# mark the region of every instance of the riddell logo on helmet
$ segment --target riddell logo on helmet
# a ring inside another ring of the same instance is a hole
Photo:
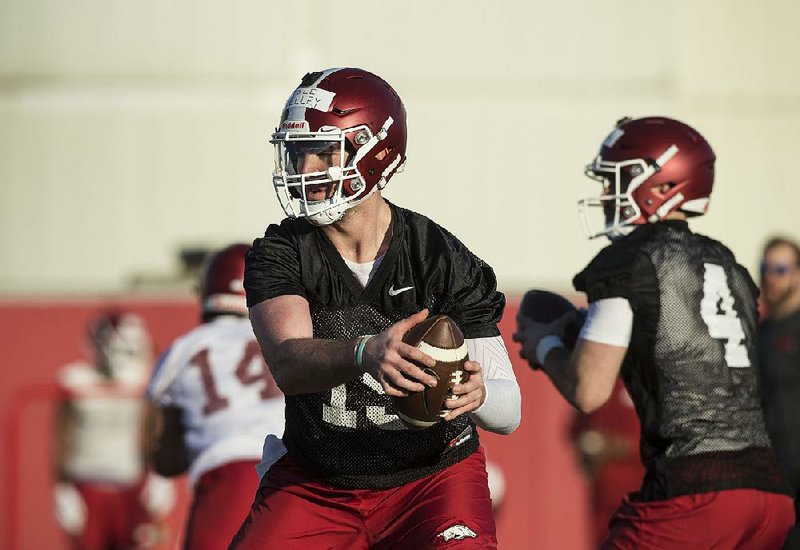
[[[309,126],[308,125],[307,121],[297,121],[287,120],[282,122],[281,127],[282,130],[307,130]]]

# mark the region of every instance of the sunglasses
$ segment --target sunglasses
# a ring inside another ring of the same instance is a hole
[[[760,273],[762,277],[769,274],[773,275],[784,276],[793,271],[796,266],[792,264],[770,264],[766,262],[762,262],[760,265]]]

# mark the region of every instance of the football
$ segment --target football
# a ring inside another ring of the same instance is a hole
[[[427,319],[413,327],[403,337],[404,342],[419,349],[437,361],[436,365],[432,368],[413,362],[424,371],[437,379],[437,386],[433,388],[427,387],[421,392],[411,392],[407,397],[393,397],[396,413],[407,427],[418,430],[430,427],[440,421],[448,410],[444,406],[445,400],[453,396],[450,392],[452,386],[466,382],[469,378],[469,373],[463,369],[464,364],[469,358],[463,334],[457,325],[446,315],[437,315]]]
[[[558,294],[544,290],[534,289],[527,291],[521,302],[518,313],[518,320],[521,316],[537,322],[547,323],[555,320],[570,311],[577,311],[581,314],[566,328],[563,340],[565,345],[569,349],[573,349],[576,343],[585,318],[585,310],[579,310],[566,298]],[[518,323],[517,331],[521,329]]]

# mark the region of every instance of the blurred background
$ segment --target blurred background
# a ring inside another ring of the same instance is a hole
[[[581,172],[621,116],[667,115],[690,123],[706,137],[717,153],[717,178],[709,215],[692,222],[694,229],[722,240],[755,275],[761,244],[773,232],[798,237],[796,163],[800,156],[800,36],[800,3],[790,0],[632,1],[529,0],[465,1],[238,1],[0,0],[0,335],[5,383],[0,386],[2,420],[0,547],[58,549],[61,539],[50,510],[49,444],[53,381],[60,366],[81,356],[86,322],[96,310],[112,305],[132,308],[146,317],[158,351],[197,322],[193,275],[205,251],[235,241],[250,241],[283,216],[271,186],[272,148],[268,141],[286,98],[306,72],[333,66],[359,66],[385,77],[403,98],[409,117],[408,164],[384,191],[388,199],[436,219],[493,266],[510,303],[502,329],[516,361],[511,325],[520,294],[533,286],[569,293],[571,277],[606,243],[583,238],[575,204],[600,189]],[[498,523],[501,543],[508,548],[584,549],[590,540],[585,482],[570,443],[571,412],[540,375],[517,363],[524,398],[523,427],[509,438],[486,437],[488,452],[505,471],[507,494]]]

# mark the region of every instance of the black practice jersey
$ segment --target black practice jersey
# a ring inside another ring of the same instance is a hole
[[[300,295],[309,302],[315,338],[349,339],[381,332],[389,326],[427,307],[434,314],[446,314],[460,327],[467,339],[499,336],[498,326],[505,304],[504,296],[496,290],[496,278],[491,268],[472,253],[452,234],[422,215],[392,205],[393,232],[390,245],[366,288],[362,287],[324,232],[302,219],[286,219],[279,225],[269,226],[264,237],[256,240],[246,257],[245,287],[249,306],[280,295]],[[406,429],[396,415],[391,400],[372,376],[366,375],[325,392],[286,396],[286,424],[284,443],[295,460],[308,469],[338,485],[355,488],[381,488],[397,486],[427,476],[465,458],[478,447],[478,434],[468,414],[418,432]]]
[[[639,499],[654,500],[688,494],[734,488],[753,488],[783,493],[760,406],[756,345],[758,289],[745,269],[737,263],[732,253],[721,243],[691,232],[686,221],[670,221],[640,226],[629,235],[602,250],[574,280],[575,289],[587,292],[590,302],[613,297],[627,298],[634,315],[632,336],[621,373],[641,421],[641,456],[647,471]]]

